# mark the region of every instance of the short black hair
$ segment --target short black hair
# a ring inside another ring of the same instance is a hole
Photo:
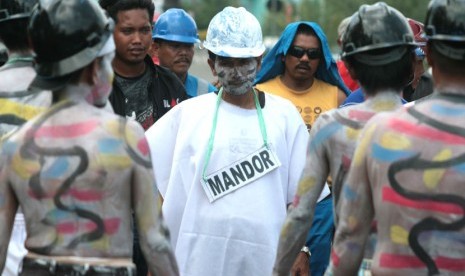
[[[155,10],[155,6],[151,0],[99,0],[100,6],[107,11],[110,16],[115,22],[116,25],[118,18],[117,19],[118,12],[136,9],[143,9],[147,10],[149,17],[150,22],[152,25],[152,22]]]
[[[415,54],[414,53],[412,47],[400,46],[392,47],[373,50],[365,52],[362,54],[381,55],[400,47],[406,47],[407,50],[400,59],[384,65],[368,65],[358,61],[355,57],[357,54],[346,57],[345,60],[354,71],[357,79],[367,95],[374,96],[379,90],[389,90],[402,91],[409,83],[413,78]]]
[[[465,60],[460,60],[452,59],[440,53],[434,46],[435,41],[428,41],[428,45],[431,50],[431,57],[434,61],[440,71],[448,75],[456,77],[464,78],[465,64]],[[450,42],[442,41],[442,43],[449,47],[454,48],[461,49],[465,49],[465,42]]]
[[[24,17],[19,19],[7,20],[0,24],[0,38],[6,47],[10,51],[25,51],[30,49],[27,32],[28,22],[28,17]]]

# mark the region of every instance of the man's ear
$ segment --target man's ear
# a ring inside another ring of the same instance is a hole
[[[82,69],[79,79],[79,83],[84,83],[90,86],[92,86],[98,82],[98,71],[100,66],[100,62],[101,58],[96,58],[98,59],[95,59],[88,65]]]
[[[102,58],[100,57],[95,59],[94,59],[91,64],[90,64],[84,69],[83,74],[84,79],[86,82],[87,83],[92,86],[99,82],[99,78],[98,73],[100,69],[100,66]]]
[[[155,41],[153,41],[151,45],[151,47],[149,51],[149,55],[152,57],[159,57],[159,55],[160,43]]]
[[[208,65],[209,65],[212,72],[213,76],[217,76],[217,73],[215,69],[215,61],[209,58],[208,59]]]
[[[425,48],[425,53],[427,62],[429,66],[433,67],[435,64],[434,65],[434,60],[432,58],[432,53],[431,55],[432,50],[432,48],[431,50],[432,45],[431,43],[427,43],[426,47]]]

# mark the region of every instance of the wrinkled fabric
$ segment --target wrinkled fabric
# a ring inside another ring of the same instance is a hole
[[[217,100],[216,94],[210,93],[193,98],[178,105],[152,126],[146,133],[150,148],[157,186],[164,199],[163,214],[170,231],[171,237],[181,275],[215,276],[219,275],[224,276],[271,275],[280,230],[286,215],[286,206],[291,202],[296,191],[298,178],[302,172],[308,139],[308,133],[294,106],[280,97],[264,94],[265,104],[262,110],[268,139],[271,147],[282,165],[278,168],[258,179],[211,203],[202,187],[201,179]],[[218,122],[211,154],[211,158],[206,170],[206,176],[217,171],[254,152],[264,145],[256,109],[243,109],[222,100],[218,113]]]

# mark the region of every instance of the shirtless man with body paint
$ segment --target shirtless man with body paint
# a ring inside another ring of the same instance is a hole
[[[283,227],[275,267],[275,275],[287,275],[293,260],[297,254],[305,239],[306,234],[311,225],[315,210],[315,204],[328,176],[333,179],[334,213],[335,223],[337,224],[340,211],[338,203],[357,142],[360,136],[360,131],[370,118],[379,112],[396,110],[402,106],[401,97],[402,90],[409,82],[413,71],[414,53],[414,43],[413,34],[405,17],[399,12],[383,3],[378,3],[374,5],[364,5],[352,16],[342,41],[343,52],[342,57],[353,79],[357,79],[367,96],[367,101],[361,104],[333,110],[323,113],[316,121],[310,132],[310,143],[307,153],[307,161],[292,208]],[[368,271],[372,250],[366,251],[367,265],[361,270]],[[378,38],[371,40],[362,40],[364,36]],[[377,28],[371,27],[375,21]]]
[[[28,120],[34,117],[48,108],[51,104],[52,97],[50,91],[36,91],[28,90],[29,85],[36,75],[34,68],[33,57],[33,53],[29,46],[27,34],[27,27],[30,13],[37,0],[1,0],[0,3],[0,41],[5,45],[8,52],[8,59],[4,65],[0,67],[0,143],[8,135]],[[19,209],[15,218],[7,253],[5,265],[3,269],[0,273],[3,276],[14,276],[18,275],[18,269],[23,258],[27,252],[24,246],[26,235],[26,227],[22,211]]]
[[[51,108],[28,122],[6,140],[2,145],[0,163],[0,254],[0,271],[3,267],[14,216],[18,207],[22,208],[25,217],[28,235],[25,244],[29,252],[23,260],[21,275],[75,275],[80,273],[114,275],[135,275],[135,267],[131,260],[132,252],[132,228],[131,211],[135,213],[136,222],[140,230],[141,246],[153,275],[177,275],[177,267],[168,238],[167,229],[163,226],[147,143],[141,126],[96,106],[104,106],[108,99],[113,78],[112,62],[115,48],[112,35],[112,23],[94,0],[52,0],[47,6],[37,5],[32,13],[29,26],[30,40],[36,55],[37,75],[31,84],[31,89],[53,91],[53,104]],[[66,16],[62,15],[68,11],[72,11]]]
[[[465,250],[463,240],[465,233],[465,188],[464,183],[465,169],[465,78],[463,73],[465,69],[465,0],[432,0],[429,5],[425,26],[427,41],[426,56],[432,68],[435,90],[430,98],[398,112],[379,115],[375,117],[365,126],[360,143],[356,149],[345,187],[341,192],[339,225],[337,229],[331,262],[333,275],[354,275],[363,255],[362,249],[367,239],[372,219],[377,221],[377,241],[371,270],[374,275],[463,275],[465,271]]]

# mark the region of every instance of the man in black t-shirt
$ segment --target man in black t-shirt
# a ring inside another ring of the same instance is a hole
[[[152,20],[155,8],[151,0],[99,0],[100,6],[106,10],[115,22],[114,39],[116,48],[115,57],[112,64],[115,75],[112,91],[109,98],[115,113],[128,118],[132,118],[139,122],[142,126],[146,130],[175,105],[181,101],[187,99],[187,94],[183,85],[176,76],[167,69],[154,64],[148,53],[152,43]],[[148,270],[139,245],[138,231],[135,227],[134,234],[133,261],[137,267],[137,275],[147,275]]]
[[[100,5],[106,9],[115,22],[114,37],[116,48],[116,53],[112,64],[115,72],[115,79],[113,83],[113,90],[109,98],[115,113],[138,121],[147,130],[153,123],[179,102],[188,98],[184,87],[174,74],[167,69],[154,64],[148,54],[152,41],[152,20],[155,7],[151,0],[122,0],[118,1],[108,0],[100,0]]]

